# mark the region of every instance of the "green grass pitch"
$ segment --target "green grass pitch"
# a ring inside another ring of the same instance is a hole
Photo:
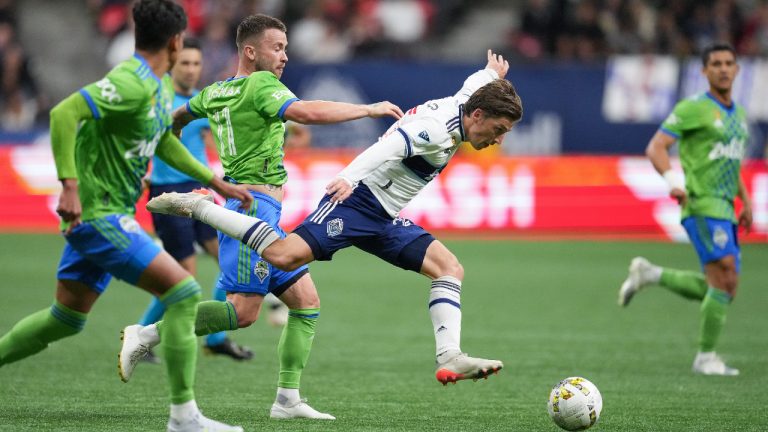
[[[471,354],[504,360],[505,370],[485,381],[460,383],[443,387],[434,379],[434,344],[426,305],[429,285],[426,278],[397,269],[353,249],[339,253],[332,263],[314,263],[311,271],[324,303],[312,355],[302,381],[302,394],[317,408],[338,416],[336,422],[276,421],[268,419],[278,371],[276,347],[281,330],[269,327],[264,320],[232,336],[255,349],[258,357],[245,364],[200,354],[196,386],[198,404],[206,415],[254,430],[296,431],[557,431],[546,412],[546,399],[551,386],[564,377],[578,374],[592,380],[602,392],[605,409],[594,431],[765,431],[768,427],[766,409],[768,381],[768,313],[768,247],[751,243],[744,247],[740,293],[730,311],[719,349],[743,374],[734,378],[694,376],[690,371],[698,327],[698,305],[657,288],[640,293],[625,311],[616,306],[616,293],[631,257],[641,254],[657,262],[693,270],[699,266],[689,245],[633,242],[446,241],[466,270],[463,293],[463,349]],[[120,328],[138,319],[150,296],[121,282],[114,282],[91,313],[84,333],[53,345],[40,354],[0,369],[0,431],[137,431],[164,430],[168,412],[167,391],[162,367],[142,363],[129,384],[119,381],[116,368]],[[5,333],[19,319],[50,304],[54,290],[56,265],[64,242],[58,235],[0,235],[0,333]],[[200,279],[207,297],[215,276],[215,264],[201,257]]]

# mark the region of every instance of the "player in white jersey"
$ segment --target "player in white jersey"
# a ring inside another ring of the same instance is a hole
[[[327,193],[318,206],[291,235],[282,240],[264,221],[230,211],[213,203],[207,195],[192,193],[183,194],[173,193],[154,198],[146,205],[150,211],[189,217],[205,222],[256,250],[263,259],[282,269],[290,270],[315,260],[329,260],[336,251],[354,245],[401,268],[418,272],[430,278],[429,310],[436,341],[437,379],[444,384],[460,380],[484,378],[504,367],[501,361],[469,357],[460,348],[461,314],[460,292],[464,271],[456,256],[423,228],[397,215],[446,165],[461,143],[468,141],[477,150],[501,143],[504,136],[522,117],[522,103],[512,84],[504,78],[509,67],[505,60],[489,50],[486,68],[471,75],[457,94],[451,97],[429,101],[410,110],[373,145],[358,156],[326,187]]]

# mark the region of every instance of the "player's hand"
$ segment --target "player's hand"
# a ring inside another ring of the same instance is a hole
[[[63,187],[56,210],[56,212],[64,222],[70,223],[64,234],[67,235],[71,233],[72,229],[81,223],[80,219],[82,212],[81,204],[78,193],[77,179],[64,179],[62,181]]]
[[[685,191],[685,190],[678,188],[673,188],[670,192],[670,197],[676,200],[681,207],[685,206],[685,205],[687,201],[687,195]]]
[[[224,197],[234,199],[241,201],[241,209],[249,209],[253,203],[253,198],[248,189],[242,185],[235,185],[225,181],[218,177],[214,177],[208,186]]]
[[[501,55],[493,53],[491,49],[487,51],[488,62],[485,69],[491,69],[495,71],[498,75],[500,79],[504,79],[509,69],[509,64]]]
[[[335,177],[326,187],[326,192],[330,197],[330,202],[336,202],[341,203],[353,193],[354,187],[348,180],[341,177]]]
[[[404,115],[402,111],[398,106],[393,104],[388,101],[380,102],[368,105],[369,111],[368,116],[372,118],[378,118],[388,116],[393,117],[396,119],[400,119]]]
[[[753,221],[753,216],[751,206],[751,204],[744,202],[738,218],[739,225],[744,227],[747,233],[751,232],[751,228]]]

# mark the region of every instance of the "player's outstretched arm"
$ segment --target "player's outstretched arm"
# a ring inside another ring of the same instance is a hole
[[[403,115],[402,110],[397,106],[387,101],[366,105],[337,102],[316,100],[318,101],[297,101],[291,104],[286,110],[284,114],[284,119],[303,124],[325,124],[336,123],[358,119],[366,117],[376,118],[389,116],[399,120]]]
[[[507,61],[500,54],[496,54],[490,49],[488,49],[487,54],[488,62],[485,69],[490,69],[495,71],[500,79],[504,79],[509,69],[509,65]]]
[[[79,224],[82,209],[78,193],[77,172],[75,160],[75,146],[78,124],[83,120],[93,118],[93,115],[84,97],[78,93],[74,93],[52,108],[50,115],[50,129],[52,150],[58,177],[62,184],[62,191],[56,211],[64,221],[70,223],[68,231]]]
[[[672,169],[669,154],[669,149],[676,143],[676,138],[660,130],[652,137],[646,149],[646,155],[658,173],[662,175],[668,184],[670,196],[678,201],[679,205],[684,205],[686,201],[687,196],[683,179],[678,173]]]

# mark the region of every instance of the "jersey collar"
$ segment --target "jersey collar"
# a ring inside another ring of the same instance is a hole
[[[159,86],[161,83],[161,79],[156,76],[151,68],[146,61],[141,55],[136,52],[133,55],[133,57],[140,61],[141,65],[140,70],[142,67],[145,68],[149,72],[150,76],[154,78],[157,82]]]
[[[705,94],[706,96],[717,104],[724,110],[729,114],[731,114],[734,110],[736,105],[734,101],[732,100],[731,106],[729,107],[725,105],[711,94],[710,92],[706,92]]]

